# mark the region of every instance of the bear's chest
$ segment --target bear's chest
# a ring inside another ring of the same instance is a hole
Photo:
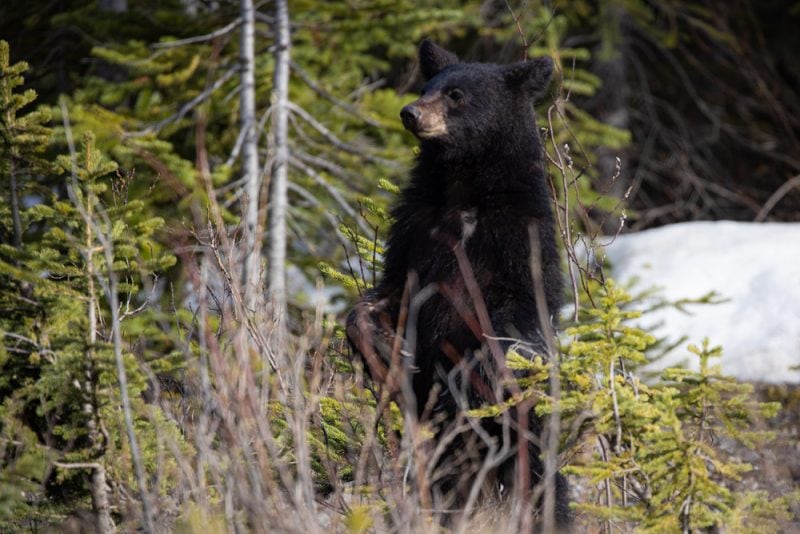
[[[479,215],[478,208],[466,208],[468,209],[450,210],[435,219],[430,229],[430,237],[432,241],[437,242],[451,249],[457,246],[464,248],[470,239],[475,235],[479,222],[478,217]]]
[[[510,215],[501,211],[488,211],[473,207],[448,210],[430,219],[417,235],[426,236],[415,243],[412,266],[420,278],[420,284],[443,283],[463,287],[465,278],[473,278],[481,289],[494,282],[502,281],[505,274],[514,269],[515,264],[527,261],[520,252],[520,245],[516,226],[509,226],[508,222],[513,219]]]

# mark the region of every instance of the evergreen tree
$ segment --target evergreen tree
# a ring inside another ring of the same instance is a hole
[[[735,509],[735,499],[727,486],[752,467],[737,460],[727,458],[714,444],[715,436],[726,436],[752,447],[768,438],[768,434],[749,430],[754,421],[775,416],[780,406],[775,403],[760,403],[752,400],[752,386],[722,375],[720,366],[711,365],[710,360],[721,355],[720,347],[710,348],[707,339],[701,348],[690,346],[689,350],[699,358],[699,371],[667,367],[659,381],[649,384],[641,381],[632,370],[648,361],[647,352],[656,340],[628,323],[642,314],[626,309],[632,298],[609,279],[600,290],[597,308],[590,308],[587,322],[566,330],[575,339],[569,344],[561,369],[565,383],[572,384],[562,401],[562,409],[569,419],[579,417],[588,407],[593,415],[591,434],[597,440],[596,453],[588,464],[571,467],[573,471],[585,475],[601,487],[601,504],[580,503],[579,508],[608,521],[609,525],[631,521],[643,532],[696,532],[713,526],[728,525]],[[763,499],[763,495],[753,494],[752,499]]]
[[[126,176],[94,147],[93,136],[86,135],[77,154],[58,157],[55,167],[44,165],[40,156],[50,141],[50,131],[40,124],[48,117],[43,111],[21,116],[17,112],[36,97],[31,91],[18,96],[12,89],[21,84],[24,65],[8,65],[8,45],[0,42],[0,59],[3,114],[3,182],[13,184],[3,194],[22,197],[17,213],[3,213],[3,235],[12,235],[13,243],[0,245],[0,276],[4,277],[2,300],[8,313],[2,313],[3,352],[0,360],[1,430],[4,444],[2,475],[24,477],[31,492],[27,500],[35,504],[42,492],[87,491],[91,496],[98,532],[114,530],[111,508],[117,506],[126,486],[136,487],[131,472],[131,449],[120,409],[120,370],[114,365],[116,349],[125,350],[127,384],[123,394],[131,396],[139,437],[145,447],[145,469],[156,477],[167,476],[171,463],[156,465],[160,449],[156,436],[170,435],[176,444],[182,442],[158,410],[146,410],[140,396],[148,384],[142,364],[110,332],[147,307],[147,300],[141,301],[142,280],[173,265],[175,259],[162,251],[151,238],[164,221],[142,214],[142,202],[126,197]],[[60,199],[40,188],[41,197],[32,197],[29,189],[14,188],[15,179],[39,180],[34,170],[62,176],[69,198]],[[92,473],[85,491],[82,475]],[[109,307],[121,300],[119,310]],[[17,518],[27,514],[16,509]],[[125,332],[136,337],[135,329]]]
[[[27,426],[18,416],[31,410],[19,385],[31,384],[39,378],[39,360],[50,355],[42,338],[42,305],[34,294],[34,284],[38,281],[27,271],[25,263],[29,256],[23,240],[25,233],[38,222],[35,210],[24,208],[27,198],[40,192],[35,186],[34,175],[48,167],[43,155],[52,134],[44,124],[50,120],[47,111],[23,111],[37,97],[33,90],[19,91],[27,65],[23,62],[11,64],[8,42],[0,40],[0,192],[3,200],[0,205],[0,358],[0,478],[4,489],[0,495],[0,519],[7,518],[14,508],[25,501],[25,492],[33,493],[46,477],[45,453],[36,446],[38,426]]]

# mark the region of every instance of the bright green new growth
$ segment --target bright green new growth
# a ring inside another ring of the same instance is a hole
[[[612,522],[633,521],[642,532],[694,531],[715,525],[729,525],[736,509],[736,499],[728,487],[751,467],[725,456],[716,446],[716,437],[725,436],[738,440],[750,447],[768,438],[768,434],[749,430],[753,423],[775,415],[779,407],[776,403],[760,403],[751,399],[752,387],[722,375],[720,366],[710,364],[710,359],[721,356],[721,347],[710,348],[707,339],[701,348],[690,346],[689,350],[699,358],[699,371],[668,367],[654,383],[644,384],[630,371],[648,361],[647,350],[654,345],[654,338],[629,323],[640,313],[624,309],[631,299],[623,290],[609,280],[593,292],[598,306],[589,310],[587,321],[566,330],[571,339],[562,358],[562,381],[569,385],[562,397],[562,409],[567,425],[589,407],[592,421],[586,432],[596,451],[590,460],[566,468],[571,472],[589,477],[601,490],[600,504],[579,503],[578,508]]]
[[[762,403],[752,400],[753,387],[723,375],[720,366],[711,364],[723,351],[705,340],[701,347],[690,345],[688,350],[699,359],[699,371],[668,367],[654,383],[642,383],[633,371],[649,361],[648,354],[656,339],[631,323],[643,314],[631,309],[632,297],[608,278],[603,285],[594,283],[589,287],[597,307],[582,308],[583,320],[566,330],[560,362],[562,389],[559,406],[563,429],[577,429],[582,437],[563,444],[565,457],[577,455],[577,460],[568,461],[564,471],[588,478],[597,488],[597,499],[583,500],[575,508],[621,528],[632,524],[641,532],[695,531],[717,525],[740,528],[744,525],[758,525],[759,532],[780,532],[776,518],[789,519],[788,507],[798,496],[786,496],[778,504],[759,491],[736,496],[730,489],[751,466],[728,457],[718,449],[719,438],[734,439],[752,448],[771,438],[771,433],[751,430],[755,423],[774,416],[780,407],[779,403]],[[522,392],[500,403],[469,411],[471,417],[492,419],[527,399],[533,399],[537,413],[545,416],[553,411],[552,399],[546,394],[550,367],[537,357],[530,361],[513,352],[507,354],[507,366],[515,372]],[[764,509],[775,510],[773,518]]]

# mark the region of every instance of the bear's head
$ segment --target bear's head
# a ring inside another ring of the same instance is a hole
[[[400,114],[404,126],[424,143],[431,142],[444,147],[458,147],[459,151],[477,152],[496,143],[509,141],[510,137],[535,128],[532,111],[532,101],[547,88],[552,74],[553,63],[549,56],[505,65],[460,62],[456,55],[438,46],[430,40],[424,40],[419,47],[419,65],[426,81],[419,99],[404,107]]]

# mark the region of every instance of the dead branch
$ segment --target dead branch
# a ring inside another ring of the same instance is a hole
[[[151,44],[151,48],[156,49],[161,49],[170,48],[210,41],[231,32],[243,22],[240,16],[228,24],[210,33],[193,37]]]
[[[792,189],[800,187],[800,175],[796,175],[788,180],[775,191],[764,204],[754,219],[754,222],[761,222],[765,220],[771,211],[785,195],[789,193]]]

